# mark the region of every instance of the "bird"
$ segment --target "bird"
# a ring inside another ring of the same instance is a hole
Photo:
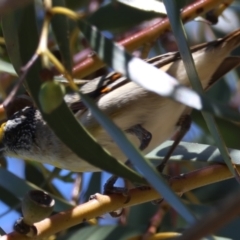
[[[115,72],[112,72],[106,76],[92,80],[85,84],[81,89],[82,92],[87,94],[93,98],[100,109],[111,118],[118,127],[124,131],[126,135],[133,144],[138,147],[146,154],[165,141],[172,137],[174,133],[178,130],[179,121],[184,117],[189,110],[186,106],[167,98],[162,97],[145,89]],[[16,112],[5,121],[0,128],[0,148],[2,154],[22,159],[27,159],[39,162],[53,165],[59,168],[66,169],[76,172],[95,172],[101,170],[80,158],[59,140],[44,120],[39,110],[33,106],[27,106]],[[203,89],[206,90],[216,82],[220,77],[240,64],[240,57],[228,56],[240,43],[240,30],[236,30],[225,37],[209,42],[194,46],[191,50],[195,64]],[[75,116],[92,135],[102,147],[118,160],[125,162],[127,158],[124,154],[103,128],[102,128],[94,117],[91,111],[86,108],[76,94],[65,95],[65,101],[75,114]],[[147,62],[164,71],[178,80],[180,84],[191,87],[184,65],[179,52],[171,52],[147,60]]]

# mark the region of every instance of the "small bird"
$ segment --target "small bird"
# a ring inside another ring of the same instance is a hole
[[[115,72],[105,77],[103,81],[99,78],[86,83],[80,90],[94,98],[98,107],[112,119],[126,134],[129,139],[145,153],[149,152],[166,140],[170,138],[177,131],[179,121],[188,112],[189,108],[177,102],[148,91]],[[14,113],[6,122],[1,125],[0,132],[0,138],[1,150],[4,155],[46,163],[76,172],[92,172],[101,170],[81,159],[59,140],[43,119],[39,110],[31,106]],[[203,87],[206,91],[217,79],[240,64],[240,58],[229,56],[230,52],[240,44],[240,29],[223,38],[211,42],[198,45],[191,48],[197,71]],[[76,118],[84,125],[102,147],[119,160],[125,162],[127,158],[103,128],[99,124],[89,110],[85,108],[80,99],[74,95],[66,95],[65,99],[69,106],[75,114]],[[180,84],[191,87],[182,61],[179,52],[174,52],[161,55],[148,60],[147,62],[166,72],[178,80]],[[101,81],[103,84],[99,87]]]

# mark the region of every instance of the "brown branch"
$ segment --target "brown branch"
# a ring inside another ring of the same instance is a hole
[[[100,216],[108,212],[116,211],[118,209],[139,204],[153,200],[161,197],[152,187],[144,187],[142,188],[134,188],[129,191],[131,197],[129,202],[126,203],[126,197],[118,194],[106,195],[96,194],[94,199],[81,205],[77,206],[70,210],[56,214],[40,222],[35,224],[38,231],[37,236],[33,239],[41,239],[56,233],[92,218]],[[178,193],[183,193],[191,190],[197,188],[217,182],[233,177],[226,166],[221,164],[215,164],[180,176],[171,178],[169,183],[173,190]],[[0,240],[29,240],[29,237],[13,232],[9,234],[1,237]],[[238,168],[240,171],[240,166]]]

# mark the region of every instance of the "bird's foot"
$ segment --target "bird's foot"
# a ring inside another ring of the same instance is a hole
[[[121,187],[115,187],[114,185],[118,179],[119,178],[115,175],[112,175],[107,181],[104,186],[104,194],[121,194],[126,197],[126,199],[125,203],[129,202],[130,198],[129,192],[127,188]],[[110,215],[115,218],[121,216],[123,212],[123,209],[115,211],[112,212],[109,212]]]

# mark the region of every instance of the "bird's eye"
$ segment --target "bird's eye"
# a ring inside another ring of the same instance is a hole
[[[9,132],[6,136],[7,141],[12,142],[16,139],[16,136],[13,132]]]

